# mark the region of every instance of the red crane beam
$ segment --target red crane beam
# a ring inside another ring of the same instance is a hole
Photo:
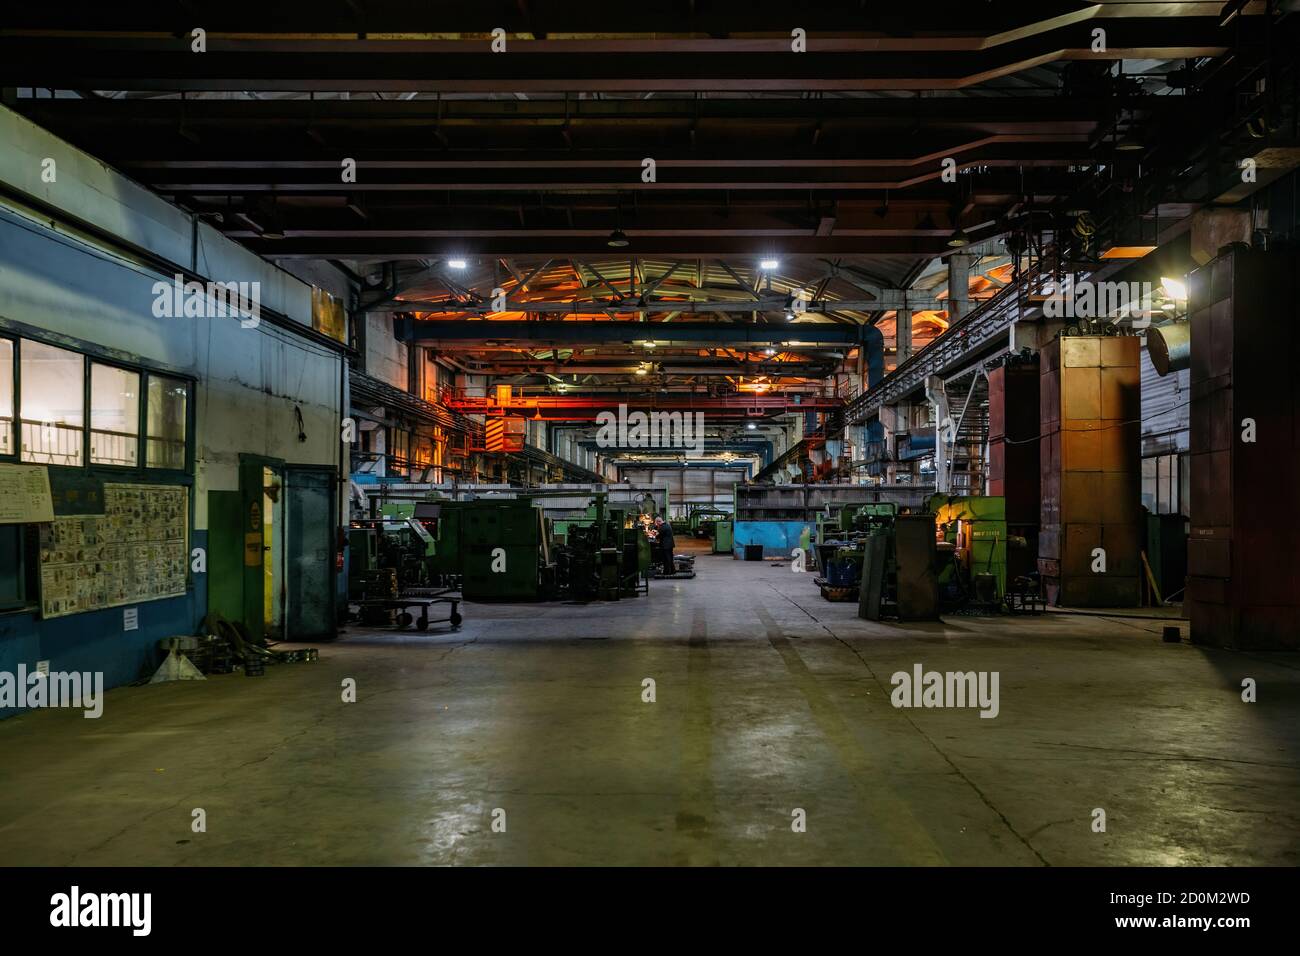
[[[719,418],[757,418],[775,414],[834,411],[844,407],[843,399],[809,395],[788,396],[768,394],[711,396],[685,393],[642,397],[610,395],[568,396],[514,396],[504,399],[493,396],[472,396],[447,394],[442,402],[449,410],[467,415],[512,416],[553,421],[596,421],[602,411],[617,415],[620,404],[630,411],[659,412],[700,412]]]

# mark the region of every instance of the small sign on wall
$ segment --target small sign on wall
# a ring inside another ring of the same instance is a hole
[[[138,608],[133,607],[124,609],[123,614],[123,625],[124,631],[133,631],[138,629]]]

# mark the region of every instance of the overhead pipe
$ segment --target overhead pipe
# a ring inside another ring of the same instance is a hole
[[[1169,322],[1151,326],[1147,329],[1146,340],[1147,351],[1152,365],[1159,376],[1165,376],[1171,372],[1189,369],[1191,360],[1190,342],[1191,334],[1191,323],[1184,321],[1179,322]]]

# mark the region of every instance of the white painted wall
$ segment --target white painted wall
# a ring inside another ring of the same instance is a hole
[[[54,223],[16,203],[0,203],[0,326],[19,333],[36,331],[77,348],[97,347],[110,357],[196,378],[196,527],[207,529],[207,490],[237,490],[238,452],[248,452],[305,464],[339,465],[341,355],[263,321],[255,327],[242,327],[239,318],[155,318],[153,284],[172,278],[85,236],[64,221]],[[215,281],[261,281],[263,305],[310,326],[310,287],[200,224],[195,256],[191,218],[98,162],[6,110],[0,108],[0,180],[183,265],[197,261],[197,273]],[[56,159],[57,183],[40,182],[41,158]],[[302,411],[306,441],[299,442],[294,406]]]
[[[408,363],[408,346],[394,337],[392,314],[385,312],[372,312],[365,315],[366,330],[365,335],[366,350],[365,365],[366,374],[404,391],[408,389],[409,380]]]

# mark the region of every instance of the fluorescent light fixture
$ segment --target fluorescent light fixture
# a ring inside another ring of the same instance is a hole
[[[1130,246],[1113,246],[1103,251],[1100,257],[1104,259],[1134,259],[1143,257],[1156,249],[1155,245],[1132,245]]]
[[[773,271],[779,267],[779,260],[772,258],[768,258],[760,261],[759,265],[761,270],[766,271]]]
[[[462,270],[467,267],[467,262],[463,259],[451,259],[447,261],[449,267],[455,269]]]
[[[652,349],[656,347],[656,342],[653,340],[648,340],[644,342],[644,348]]]
[[[1162,277],[1160,281],[1162,288],[1166,294],[1176,301],[1186,301],[1188,297],[1187,285],[1184,281],[1168,277]]]

